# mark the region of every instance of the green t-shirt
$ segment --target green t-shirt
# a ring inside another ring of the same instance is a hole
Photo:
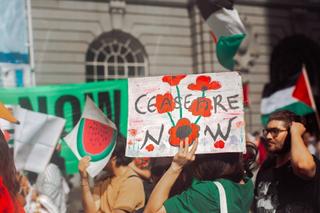
[[[189,212],[196,213],[204,213],[208,212],[213,213],[215,212],[220,213],[220,203],[219,192],[217,186],[213,182],[209,181],[200,181],[194,180],[190,188],[185,191],[179,195],[177,195],[165,201],[164,205],[167,213],[185,213]],[[224,187],[227,199],[227,207],[229,213],[248,213],[253,199],[253,194],[254,188],[253,183],[251,179],[247,179],[245,184],[239,184],[229,180],[225,179],[218,179],[217,181],[221,183]]]

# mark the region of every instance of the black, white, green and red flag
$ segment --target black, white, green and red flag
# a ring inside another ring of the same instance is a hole
[[[262,123],[265,125],[267,121],[270,114],[276,111],[283,110],[288,110],[302,116],[307,114],[316,112],[316,108],[312,93],[309,82],[306,70],[304,68],[301,72],[284,82],[277,84],[267,84],[264,88],[262,100],[261,105]]]
[[[249,108],[250,106],[249,91],[250,90],[249,86],[249,82],[243,82],[242,86],[243,90],[243,103],[244,107]]]
[[[239,47],[245,36],[246,31],[244,26],[242,22],[236,9],[233,8],[233,0],[197,0],[197,4],[202,16],[206,21],[210,28],[210,32],[216,46],[216,52],[219,63],[226,68],[232,71],[234,66],[234,61],[233,59]]]

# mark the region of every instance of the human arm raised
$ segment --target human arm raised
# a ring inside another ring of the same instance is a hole
[[[190,151],[189,152],[189,147],[188,138],[184,141],[180,141],[180,147],[178,153],[174,157],[170,167],[165,173],[156,185],[152,192],[144,212],[147,213],[167,213],[163,205],[166,200],[168,199],[169,195],[171,189],[181,172],[184,166],[191,162],[195,160],[195,154],[198,144],[198,140],[196,139]]]
[[[82,199],[82,202],[84,210],[85,213],[93,213],[97,212],[92,192],[91,192],[89,183],[89,179],[87,171],[86,171],[90,163],[91,158],[88,155],[80,160],[78,168],[79,168],[80,175],[81,179]]]
[[[306,129],[305,128],[303,124],[296,122],[292,122],[290,129],[291,139],[291,163],[295,174],[304,179],[309,179],[314,177],[316,172],[316,165],[313,157],[304,143],[303,140],[302,136]]]

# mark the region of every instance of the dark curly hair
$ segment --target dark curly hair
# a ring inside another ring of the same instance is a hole
[[[216,179],[223,178],[228,179],[235,182],[240,182],[244,177],[245,173],[242,153],[218,153],[216,154],[205,154],[197,155],[195,161],[191,165],[192,170],[193,172],[193,176],[199,180],[209,180],[211,181]]]
[[[288,129],[292,122],[299,122],[305,124],[305,120],[300,116],[296,114],[293,112],[286,110],[279,110],[281,111],[277,111],[271,114],[268,120],[268,123],[273,120],[282,121],[285,123],[286,129],[287,127]]]
[[[126,140],[126,139],[123,135],[119,134],[118,134],[116,143],[115,148],[112,154],[111,158],[115,157],[116,159],[116,165],[117,167],[122,166],[126,166],[134,159],[125,156]]]
[[[9,192],[12,199],[15,200],[15,197],[18,192],[19,188],[19,186],[18,182],[16,178],[16,170],[12,154],[1,130],[0,131],[0,176],[2,177],[4,185],[5,185]]]

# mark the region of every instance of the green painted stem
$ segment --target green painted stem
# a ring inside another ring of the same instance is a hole
[[[201,117],[202,116],[198,116],[198,117],[195,122],[195,124],[197,124]]]
[[[168,115],[170,119],[173,126],[175,126],[174,120],[173,119],[170,113],[171,112],[167,112]]]
[[[179,109],[180,107],[180,120],[182,117],[182,109],[181,98],[180,91],[178,86],[176,86],[177,93],[179,102],[179,107],[180,105]]]
[[[198,116],[198,117],[194,123],[197,124],[201,117],[202,116]],[[205,90],[203,90],[202,93],[202,98],[206,97],[205,96]]]

